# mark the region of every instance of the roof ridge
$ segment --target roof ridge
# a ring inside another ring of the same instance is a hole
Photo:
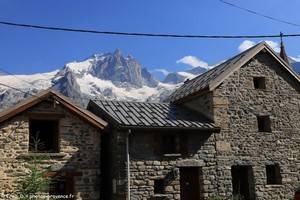
[[[106,122],[99,117],[94,114],[86,109],[79,106],[72,101],[72,100],[61,93],[52,89],[47,89],[41,91],[32,97],[26,98],[12,107],[9,108],[1,112],[0,113],[0,123],[9,119],[20,113],[24,112],[25,111],[31,107],[36,105],[41,102],[50,97],[53,97],[54,100],[57,101],[65,107],[75,114],[76,114],[83,118],[93,125],[99,128],[103,129],[107,126],[107,122]]]
[[[188,81],[191,81],[208,73],[209,72],[210,72],[215,69],[221,65],[226,63],[243,54],[246,53],[252,49],[253,49],[258,46],[264,44],[268,44],[264,41],[262,42],[261,42],[245,50],[244,51],[237,54],[236,55],[229,58],[223,62],[219,63],[219,64],[203,73],[198,75],[190,80]]]
[[[289,73],[299,81],[299,76],[297,76],[293,70],[289,67],[287,65],[274,51],[265,41],[263,41],[230,58],[211,69],[199,75],[187,82],[182,85],[173,92],[169,97],[169,101],[173,102],[177,102],[188,96],[198,93],[200,91],[211,91],[216,87],[236,69],[243,65],[259,52],[263,49],[266,49],[274,58],[278,60],[281,65],[289,71]]]

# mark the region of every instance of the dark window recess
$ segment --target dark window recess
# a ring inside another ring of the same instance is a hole
[[[52,153],[58,152],[58,121],[56,120],[30,120],[29,127],[29,133],[30,131],[29,140],[29,151],[32,152],[54,152]]]
[[[270,117],[268,116],[257,116],[257,118],[258,128],[259,132],[271,132],[271,124]]]
[[[70,176],[64,177],[65,176],[60,176],[58,177],[54,177],[51,181],[50,185],[50,189],[49,194],[54,196],[59,195],[69,195],[70,197],[70,198],[67,199],[75,199],[71,196],[74,194],[74,178]]]
[[[158,180],[154,180],[154,194],[164,194],[164,180],[162,179],[156,179]]]
[[[164,135],[162,138],[162,146],[163,154],[186,154],[187,152],[187,135],[181,135],[183,136],[177,135]]]
[[[265,77],[253,77],[254,88],[257,89],[266,89],[266,84]]]
[[[233,196],[236,197],[241,197],[238,199],[249,200],[254,200],[255,198],[255,191],[253,171],[251,166],[232,166],[231,170],[232,178]]]
[[[170,134],[164,135],[158,134],[154,134],[153,140],[154,144],[154,153],[158,154],[156,155],[169,154],[176,154],[187,155],[188,153],[188,136],[183,134]]]
[[[275,165],[266,165],[267,184],[282,184],[282,180],[280,172],[280,168],[278,164],[273,164]]]
[[[165,135],[162,140],[164,141],[162,142],[163,148],[163,153],[166,154],[170,154],[179,153],[178,140],[176,136],[172,135]]]

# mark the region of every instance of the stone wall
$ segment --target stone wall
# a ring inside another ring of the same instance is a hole
[[[200,131],[198,132],[185,131],[177,132],[173,131],[174,134],[184,134],[187,139],[187,154],[185,155],[172,156],[164,155],[160,152],[157,152],[156,138],[160,137],[164,134],[170,134],[170,132],[156,131],[151,132],[147,131],[132,131],[129,138],[130,148],[130,180],[131,200],[143,200],[160,199],[180,199],[179,167],[198,167],[203,173],[203,179],[202,184],[204,191],[201,197],[206,197],[212,194],[217,190],[215,168],[216,164],[215,157],[215,149],[214,134]],[[113,145],[114,146],[112,155],[113,159],[112,164],[112,174],[116,184],[116,190],[112,199],[126,199],[127,189],[126,145],[126,138],[127,132],[117,132],[116,130]],[[164,193],[162,196],[154,194],[154,180],[163,179],[165,183],[164,188]]]
[[[65,114],[64,117],[59,120],[59,136],[60,152],[55,154],[48,153],[44,154],[47,159],[42,167],[51,167],[51,169],[56,170],[72,169],[82,175],[74,176],[75,188],[75,194],[78,199],[100,199],[100,131],[93,127],[58,104],[54,107],[52,102],[43,102],[40,104],[33,107],[5,122],[0,125],[0,190],[3,195],[13,194],[15,191],[16,181],[28,172],[28,164],[25,158],[26,158],[30,155],[28,151],[29,147],[29,114],[33,112],[44,112]],[[5,197],[0,197],[2,199]]]
[[[292,199],[294,194],[295,188],[300,185],[300,113],[300,93],[299,82],[295,81],[286,71],[284,71],[277,61],[267,53],[261,52],[252,59],[240,69],[236,71],[223,82],[212,94],[213,103],[212,107],[207,106],[206,108],[213,112],[213,118],[216,124],[221,127],[221,133],[217,135],[217,180],[219,187],[217,192],[222,196],[229,198],[232,194],[231,169],[232,165],[251,165],[253,169],[256,199],[262,200],[277,199]],[[267,185],[265,164],[277,164],[281,167],[282,185]],[[272,132],[258,132],[257,115],[270,115]],[[253,76],[262,76],[266,78],[266,89],[254,89],[253,80]],[[203,97],[199,97],[193,104],[198,101],[201,106],[204,101]],[[193,108],[188,101],[187,106]]]

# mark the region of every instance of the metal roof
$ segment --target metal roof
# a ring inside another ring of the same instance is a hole
[[[168,101],[174,102],[182,100],[184,98],[197,93],[204,90],[212,91],[214,89],[236,70],[245,64],[258,53],[263,49],[270,53],[273,57],[279,61],[284,68],[297,80],[299,81],[299,77],[296,72],[293,71],[288,65],[278,54],[274,52],[270,46],[264,42],[262,42],[231,58],[215,67],[191,80],[186,81],[185,83],[171,94]]]
[[[100,112],[105,115],[112,120],[122,127],[143,128],[172,128],[195,129],[219,129],[215,125],[202,115],[195,114],[194,112],[180,106],[172,104],[166,103],[133,102],[117,101],[112,101],[100,100],[94,101],[90,100],[89,106],[95,106],[100,109]]]

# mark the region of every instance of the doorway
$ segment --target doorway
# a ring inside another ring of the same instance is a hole
[[[202,180],[202,172],[201,168],[197,167],[183,167],[181,168],[180,169],[180,194],[181,200],[189,200],[194,199],[192,200],[197,200],[201,199],[202,195],[202,187],[203,185],[201,184]]]
[[[251,166],[232,166],[231,170],[232,178],[233,196],[235,197],[239,197],[244,200],[253,200],[255,199],[255,195],[254,182],[253,170]]]

